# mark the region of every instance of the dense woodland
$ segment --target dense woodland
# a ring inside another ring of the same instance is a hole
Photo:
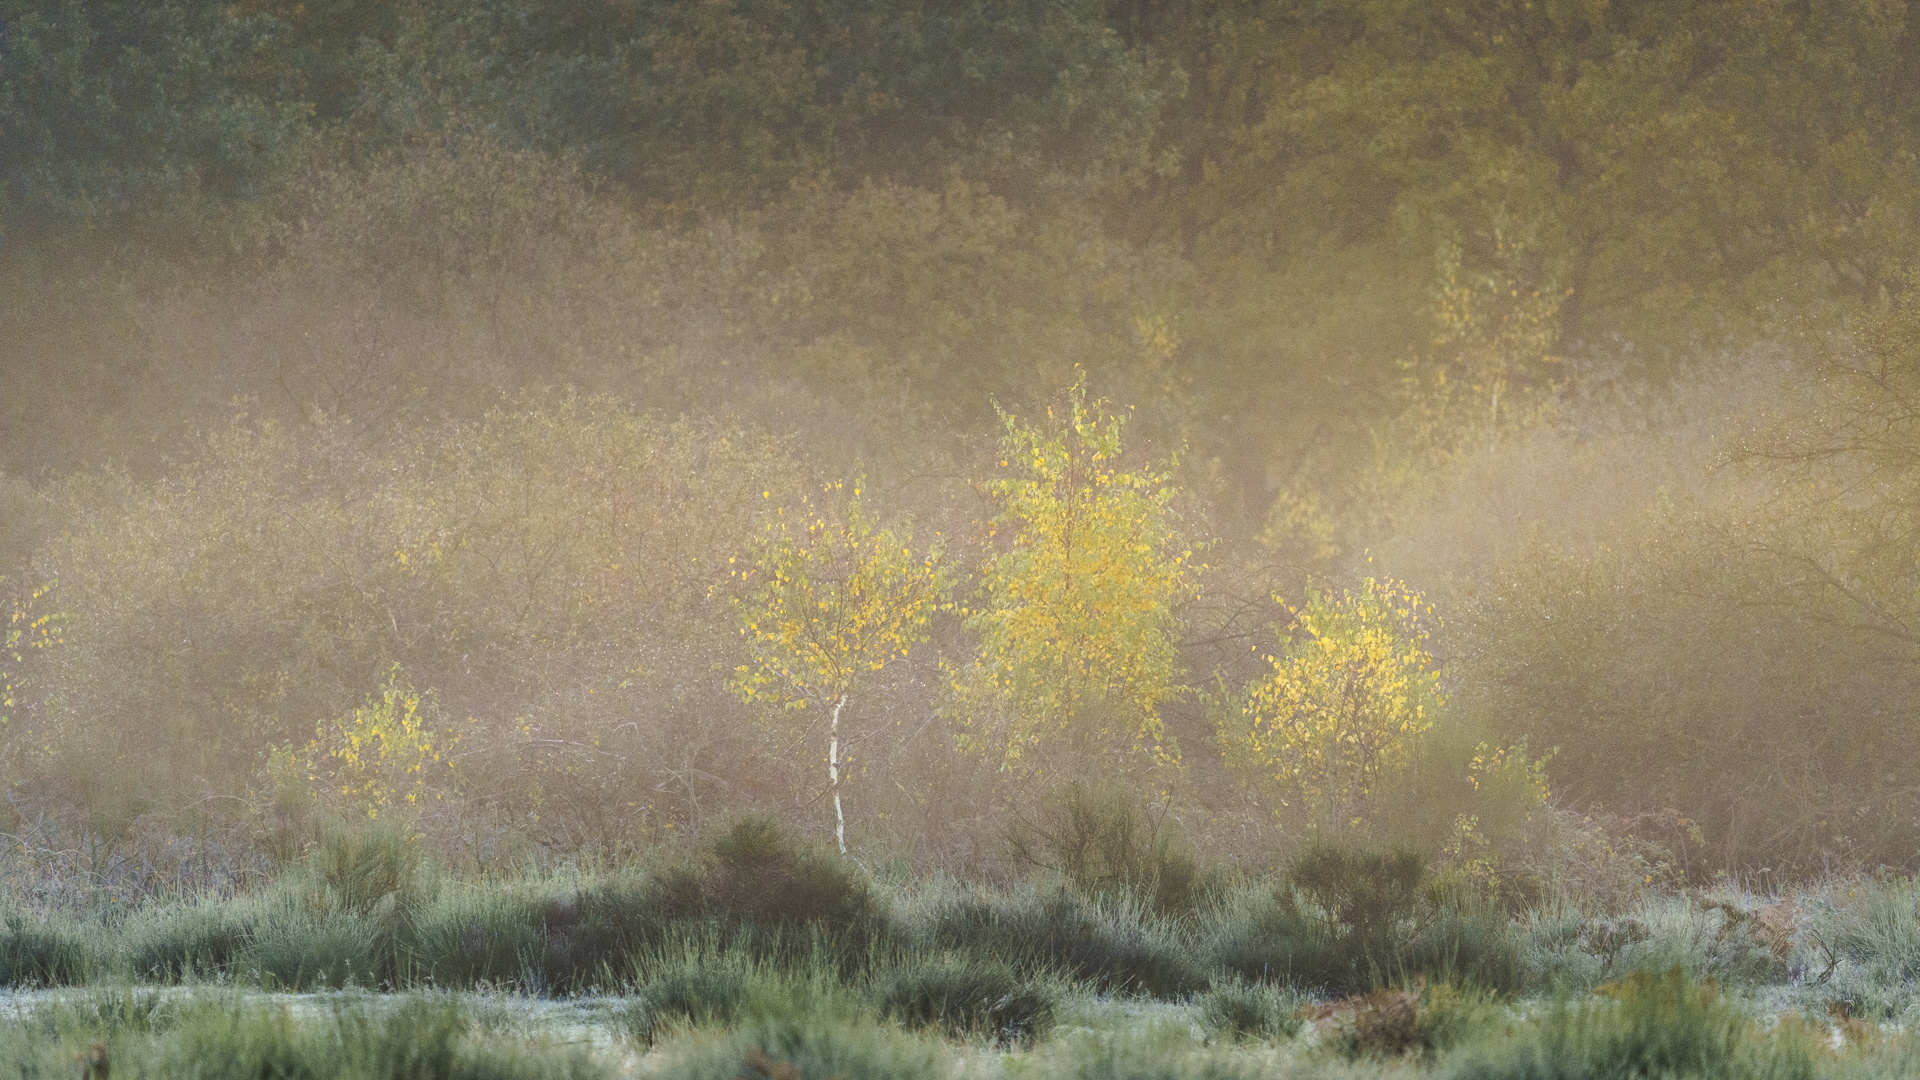
[[[458,867],[643,852],[756,810],[863,861],[991,873],[1079,866],[1052,826],[1120,790],[1166,842],[1262,866],[1330,833],[1412,844],[1465,881],[1524,897],[1633,879],[1766,881],[1920,862],[1920,14],[1898,0],[1050,0],[489,0],[0,1],[0,612],[0,824],[21,867],[136,891],[215,880],[301,851],[329,820],[398,818]]]

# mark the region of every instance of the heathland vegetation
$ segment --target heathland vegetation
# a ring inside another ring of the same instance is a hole
[[[1361,1070],[1381,1056],[1463,1076],[1897,1074],[1914,1051],[1857,1022],[1914,1016],[1920,945],[1920,13],[1895,0],[1704,4],[1215,0],[522,2],[0,0],[0,983],[88,987],[23,1007],[2,1058],[66,1065],[93,1041],[138,1076],[222,1053],[260,1075],[393,1075],[416,1045],[425,1075],[595,1074],[609,1057],[476,1035],[512,1026],[494,993],[598,1002],[584,1024],[663,1069],[774,1080],[976,1070],[949,1045],[1019,1047],[1045,1073]],[[297,1018],[252,990],[386,989]],[[1171,1026],[1135,1045],[1106,1030],[1129,1000]]]

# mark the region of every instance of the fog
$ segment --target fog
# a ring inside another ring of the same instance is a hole
[[[645,855],[757,810],[862,860],[1006,878],[1047,860],[1031,838],[1075,781],[1118,793],[1204,859],[1273,867],[1314,837],[1408,844],[1465,875],[1601,890],[1649,865],[1671,882],[1777,882],[1920,863],[1919,323],[1914,315],[1916,35],[1893,4],[1732,13],[1732,5],[1474,6],[1472,17],[1384,4],[985,4],[955,15],[918,2],[598,5],[263,3],[155,13],[121,3],[10,17],[0,48],[0,602],[11,617],[0,661],[0,830],[21,839],[22,880],[119,882],[136,892],[234,881],[303,852],[330,820],[399,819],[453,867]]]

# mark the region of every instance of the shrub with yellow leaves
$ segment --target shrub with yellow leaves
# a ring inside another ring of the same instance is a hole
[[[341,716],[320,724],[308,749],[315,783],[330,780],[331,791],[369,819],[397,809],[415,813],[428,798],[441,794],[429,785],[429,768],[442,762],[450,741],[428,724],[436,712],[430,692],[416,692],[399,664],[392,666],[377,696]]]
[[[988,560],[983,577],[984,604],[967,622],[980,639],[979,659],[956,681],[963,747],[1000,757],[1005,768],[1037,772],[1048,751],[1082,763],[1095,753],[1121,752],[1123,759],[1176,767],[1179,748],[1165,733],[1157,707],[1177,692],[1176,650],[1179,628],[1175,605],[1192,591],[1191,548],[1178,533],[1172,503],[1176,489],[1168,472],[1121,469],[1123,417],[1086,400],[1084,376],[1070,389],[1064,418],[1049,409],[1047,426],[1034,428],[1007,414],[1001,464],[1008,474],[985,486],[999,510],[991,525],[1004,546]]]
[[[1242,768],[1282,813],[1295,808],[1315,822],[1339,829],[1363,817],[1369,796],[1383,777],[1406,762],[1414,740],[1431,728],[1443,701],[1434,659],[1429,652],[1421,598],[1396,581],[1367,578],[1358,589],[1338,596],[1310,590],[1305,604],[1295,610],[1279,656],[1269,656],[1273,674],[1250,684],[1237,720],[1225,721],[1219,738],[1230,763]]]

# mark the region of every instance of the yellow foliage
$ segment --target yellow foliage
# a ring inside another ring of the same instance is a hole
[[[1230,760],[1253,775],[1280,807],[1298,806],[1331,825],[1345,825],[1358,818],[1379,779],[1405,762],[1413,741],[1430,728],[1443,701],[1438,686],[1439,674],[1425,644],[1428,636],[1420,597],[1395,581],[1367,578],[1359,590],[1339,597],[1313,592],[1295,614],[1280,655],[1268,657],[1273,674],[1249,685],[1238,731],[1221,731],[1221,740]]]
[[[339,717],[319,725],[307,751],[315,769],[310,779],[320,783],[322,772],[330,774],[333,791],[371,819],[396,808],[417,809],[429,795],[441,795],[428,785],[428,767],[441,763],[451,741],[443,738],[426,724],[433,710],[430,694],[415,692],[398,663],[393,665],[377,697]]]
[[[1191,551],[1175,530],[1171,475],[1150,470],[1123,471],[1119,464],[1124,417],[1086,400],[1084,377],[1069,390],[1067,416],[1042,430],[1003,414],[1002,466],[1008,473],[985,488],[999,509],[992,530],[1005,544],[984,569],[985,604],[967,623],[980,637],[980,658],[957,684],[964,724],[963,747],[1000,756],[1004,766],[1032,767],[1029,755],[1042,746],[1063,741],[1079,754],[1120,749],[1163,765],[1178,765],[1178,748],[1165,734],[1156,708],[1176,692],[1176,602],[1191,592]]]
[[[4,637],[0,642],[0,728],[10,724],[20,686],[22,668],[30,654],[63,643],[62,617],[59,613],[35,612],[36,607],[51,591],[54,586],[50,583],[36,588],[23,599],[15,598],[10,602]]]
[[[752,660],[737,669],[730,686],[742,700],[771,702],[794,708],[829,703],[851,693],[861,674],[875,672],[926,640],[930,617],[946,603],[949,581],[938,547],[917,551],[909,529],[877,526],[862,509],[858,481],[838,514],[831,517],[805,501],[791,514],[783,507],[771,517],[745,567],[734,572],[752,591],[736,602],[741,634],[748,639]],[[827,485],[828,494],[841,495],[844,484]]]

